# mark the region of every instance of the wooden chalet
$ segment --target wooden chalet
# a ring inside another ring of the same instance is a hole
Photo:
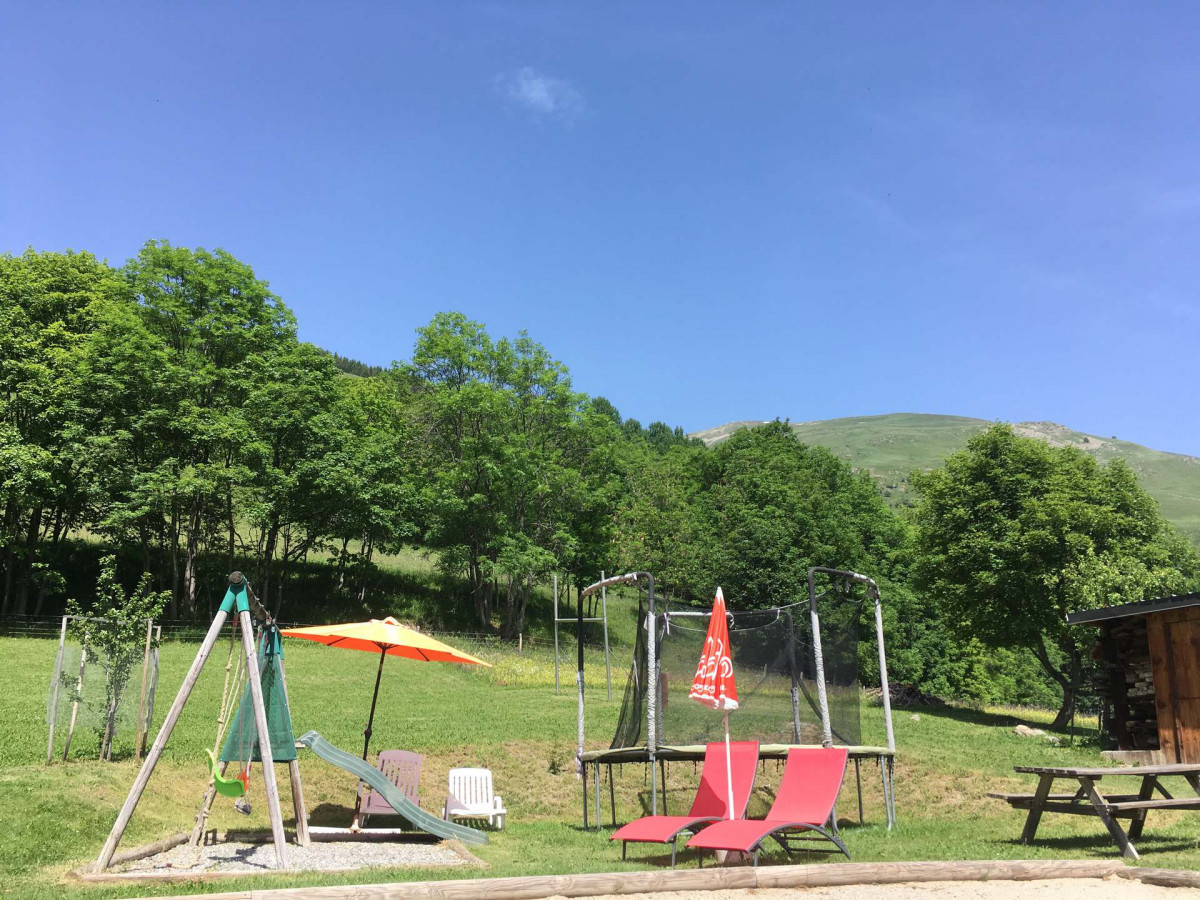
[[[1105,726],[1128,759],[1174,763],[1200,763],[1200,592],[1069,614],[1068,624],[1090,624],[1100,627],[1100,638],[1091,656],[1101,663],[1098,691],[1106,706]]]

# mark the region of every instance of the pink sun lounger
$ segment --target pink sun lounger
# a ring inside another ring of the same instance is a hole
[[[794,748],[789,751],[777,796],[765,819],[722,821],[708,826],[691,838],[686,845],[691,848],[753,852],[755,866],[764,840],[773,836],[790,855],[795,848],[787,842],[807,839],[795,837],[799,832],[812,831],[831,841],[849,858],[849,854],[841,840],[828,828],[847,765],[848,753],[847,748]]]
[[[707,744],[703,765],[700,784],[688,816],[647,816],[625,825],[612,834],[611,840],[622,840],[622,859],[624,859],[628,842],[672,843],[672,867],[675,863],[677,838],[680,833],[729,818],[726,772],[726,746],[722,741]],[[739,819],[744,816],[753,787],[759,749],[758,741],[730,742],[730,764],[733,788],[734,816]]]

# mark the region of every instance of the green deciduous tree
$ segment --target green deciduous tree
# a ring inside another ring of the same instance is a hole
[[[294,316],[247,265],[225,252],[175,247],[164,241],[150,241],[123,270],[150,334],[167,349],[159,398],[155,451],[138,473],[136,489],[124,500],[126,520],[152,516],[171,560],[173,608],[177,602],[189,616],[195,614],[198,556],[211,535],[217,540],[229,520],[229,505],[234,487],[247,481],[240,449],[254,435],[246,403],[255,383],[254,358],[275,353],[296,341]]]
[[[420,331],[411,362],[398,372],[413,400],[418,427],[426,436],[426,476],[422,494],[426,543],[439,551],[444,569],[465,575],[478,623],[489,629],[497,616],[506,635],[522,630],[526,605],[534,584],[554,568],[571,565],[580,547],[570,528],[572,513],[583,508],[587,481],[582,472],[593,450],[580,428],[584,398],[572,390],[567,369],[527,335],[493,341],[481,325],[457,313],[442,313]]]
[[[96,500],[93,479],[86,476],[90,460],[85,448],[89,433],[87,415],[91,376],[85,363],[85,346],[101,320],[100,308],[117,300],[125,288],[110,268],[87,253],[38,253],[31,250],[19,257],[0,256],[0,517],[0,563],[4,569],[2,611],[23,613],[40,609],[47,589],[61,582],[55,571],[59,543],[70,530],[88,522]]]
[[[971,439],[940,468],[913,478],[921,499],[917,510],[918,548],[914,572],[917,586],[938,604],[943,616],[965,638],[978,640],[991,647],[1028,647],[1062,690],[1062,703],[1054,725],[1064,727],[1072,714],[1083,671],[1083,645],[1092,636],[1064,622],[1070,612],[1179,592],[1195,582],[1200,567],[1195,550],[1173,532],[1128,465],[1119,460],[1103,465],[1074,447],[1053,447],[1041,441],[1017,436],[1008,425],[996,425]]]

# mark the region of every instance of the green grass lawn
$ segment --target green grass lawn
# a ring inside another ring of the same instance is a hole
[[[0,892],[14,896],[103,897],[243,889],[249,887],[605,871],[660,867],[667,857],[656,847],[633,847],[625,864],[604,831],[583,832],[580,827],[580,786],[574,772],[575,716],[574,679],[568,665],[561,695],[553,693],[552,657],[544,648],[519,656],[510,648],[467,646],[496,664],[489,670],[388,659],[385,669],[372,747],[413,749],[426,755],[421,790],[424,806],[438,810],[450,766],[490,766],[509,811],[508,826],[474,853],[489,866],[481,870],[372,870],[346,876],[264,877],[167,887],[87,886],[62,881],[67,870],[96,856],[135,773],[127,739],[117,742],[125,757],[109,765],[94,761],[95,738],[77,738],[70,762],[46,766],[45,694],[55,650],[53,641],[0,638],[0,717],[6,723],[0,758]],[[1020,721],[1044,725],[1050,716],[1028,711],[923,708],[896,711],[898,828],[890,834],[883,826],[877,769],[864,764],[867,825],[858,827],[851,776],[839,807],[844,821],[844,838],[855,860],[1115,858],[1116,851],[1097,820],[1047,814],[1034,847],[1016,844],[1024,815],[984,796],[989,789],[1032,789],[1032,782],[1012,775],[1013,764],[1100,764],[1092,732],[1057,747],[1011,733]],[[190,828],[206,779],[203,749],[213,738],[225,656],[223,645],[214,655],[174,734],[122,845],[125,849]],[[372,655],[289,641],[286,659],[293,720],[297,733],[314,728],[345,750],[359,750],[377,662]],[[1155,813],[1139,843],[1144,865],[1200,869],[1199,820],[1189,813]],[[356,787],[351,777],[302,751],[305,791],[313,824],[347,825]],[[626,649],[614,659],[614,701],[605,700],[602,654],[588,656],[588,747],[606,746],[614,732],[628,659]],[[161,721],[196,650],[195,643],[164,645],[157,719]],[[625,766],[616,779],[618,820],[634,818],[649,803],[642,766]],[[253,817],[235,816],[226,800],[218,804],[212,827],[269,827],[258,779],[252,780]],[[687,805],[696,781],[691,763],[669,766],[669,803],[674,811]],[[768,763],[751,811],[765,811],[780,769]],[[881,709],[864,709],[864,743],[883,742]],[[812,862],[834,858],[812,852]]]

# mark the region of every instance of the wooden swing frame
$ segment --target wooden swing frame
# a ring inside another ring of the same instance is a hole
[[[251,590],[241,572],[230,574],[228,589],[199,650],[134,782],[94,867],[96,873],[107,871],[123,835],[209,656],[231,614],[235,615],[240,628],[248,683],[250,687],[256,729],[262,761],[263,779],[278,869],[289,868],[289,857],[278,792],[250,611]],[[297,760],[289,762],[293,800],[295,805],[298,844],[307,845],[309,838]],[[197,817],[196,832],[202,833],[207,814],[217,793],[214,784],[205,795],[204,807]],[[286,681],[284,677],[283,684],[285,703],[287,698]],[[223,764],[219,774],[224,776],[227,764]]]

